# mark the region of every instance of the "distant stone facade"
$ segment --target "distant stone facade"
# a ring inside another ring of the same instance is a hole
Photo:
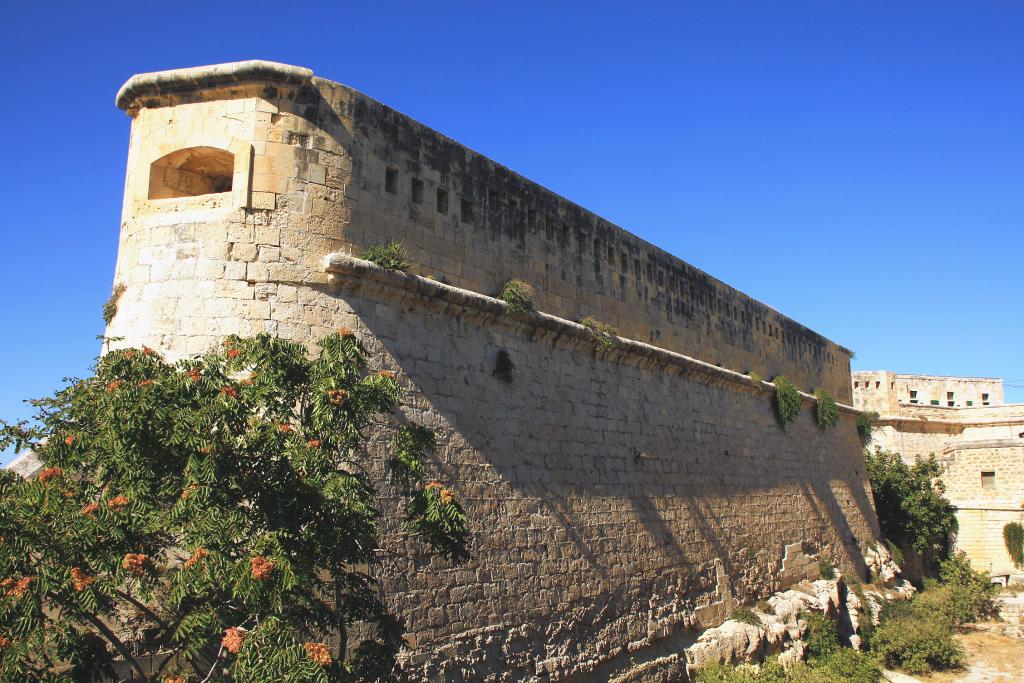
[[[805,393],[803,415],[784,432],[776,420],[770,387],[741,373],[784,374],[804,390],[824,388],[847,404],[851,399],[848,351],[663,251],[360,93],[296,67],[262,61],[134,76],[116,100],[133,118],[116,282],[126,287],[107,333],[125,345],[147,344],[174,358],[205,351],[229,334],[267,332],[308,343],[343,326],[359,331],[376,367],[396,368],[407,395],[404,416],[435,429],[440,443],[431,467],[455,488],[467,511],[473,535],[468,566],[452,567],[422,551],[397,522],[386,522],[381,563],[381,585],[408,630],[407,668],[415,678],[434,681],[685,680],[684,648],[700,628],[717,625],[740,602],[749,602],[818,573],[818,558],[829,557],[851,572],[867,573],[862,555],[880,540],[852,408],[840,406],[840,425],[824,431],[813,422],[813,399]],[[404,242],[415,264],[408,273],[386,270],[357,258],[366,247],[392,239]],[[511,277],[534,285],[538,313],[513,316],[493,294]],[[578,320],[588,315],[619,328],[615,350],[602,351]],[[513,361],[503,374],[495,373],[498,356]],[[373,453],[383,455],[384,437],[373,441]]]
[[[880,419],[874,432],[872,446],[899,453],[909,463],[933,454],[944,468],[943,480],[949,499],[956,505],[960,528],[955,547],[966,552],[977,569],[1001,576],[1022,573],[1010,560],[1003,541],[1003,527],[1010,522],[1024,523],[1024,404],[1004,404],[1003,383],[1001,379],[905,375],[884,371],[860,371],[853,373],[854,404],[861,409],[879,412]]]

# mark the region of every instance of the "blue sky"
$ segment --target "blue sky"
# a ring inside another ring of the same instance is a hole
[[[135,72],[256,58],[296,63],[371,95],[623,226],[856,351],[855,368],[1004,377],[1024,387],[1021,259],[1024,236],[1024,4],[1009,2],[622,2],[412,3],[383,3],[9,3],[0,30],[8,104],[1,110],[4,268],[7,322],[0,344],[0,416],[25,416],[21,399],[50,392],[63,376],[84,374],[99,348],[100,306],[109,294],[115,261],[129,119],[112,105],[116,89]],[[1024,401],[1024,388],[1008,388],[1008,400]]]

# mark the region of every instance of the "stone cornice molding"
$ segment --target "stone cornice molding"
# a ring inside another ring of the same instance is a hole
[[[238,62],[138,74],[131,77],[118,91],[115,101],[117,107],[129,112],[141,97],[156,96],[201,89],[257,81],[267,81],[295,85],[300,85],[310,82],[315,74],[310,69],[271,61],[259,60],[247,60]]]
[[[355,289],[371,284],[377,288],[399,292],[403,300],[418,300],[423,306],[443,304],[445,309],[474,313],[475,317],[520,328],[535,339],[540,333],[554,340],[569,341],[583,347],[593,347],[595,337],[590,329],[579,323],[539,311],[523,315],[509,313],[507,304],[500,299],[460,288],[411,273],[383,268],[371,262],[342,253],[332,253],[324,257],[323,266],[332,287]],[[615,336],[616,349],[604,354],[643,367],[662,367],[676,370],[679,374],[698,376],[707,384],[725,386],[747,392],[775,395],[775,386],[767,381],[755,382],[747,375],[639,341]],[[840,412],[855,415],[860,412],[851,406],[836,403]],[[817,402],[813,395],[800,391],[801,398],[806,403]]]

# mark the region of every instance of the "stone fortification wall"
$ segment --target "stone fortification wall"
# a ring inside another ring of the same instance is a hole
[[[653,651],[674,668],[688,632],[720,623],[738,600],[750,601],[815,573],[819,554],[863,573],[862,552],[879,538],[852,412],[843,407],[838,428],[824,432],[814,424],[809,396],[799,419],[784,432],[775,419],[770,388],[715,364],[744,368],[747,359],[762,359],[758,372],[782,371],[806,388],[823,385],[841,397],[850,395],[843,350],[701,273],[359,94],[293,67],[256,63],[135,78],[124,87],[118,101],[133,117],[121,241],[115,280],[126,286],[107,334],[154,347],[173,357],[204,351],[225,335],[266,331],[308,342],[343,326],[359,331],[377,366],[397,368],[409,397],[403,415],[438,431],[435,469],[461,496],[473,528],[470,565],[454,568],[421,553],[400,527],[386,527],[381,582],[409,632],[408,664],[415,677],[443,680],[590,680],[613,672],[644,671],[636,680],[654,680]],[[382,270],[348,255],[385,238],[405,239],[424,276]],[[536,284],[540,314],[514,317],[489,294],[510,276]],[[624,338],[614,352],[598,353],[589,332],[569,319],[588,314],[618,324]],[[448,213],[396,196],[404,180],[422,179],[425,202],[447,189]],[[604,263],[609,249],[629,257],[629,277]],[[509,383],[493,372],[501,352],[515,364]],[[212,194],[188,194],[195,187],[222,189]],[[549,239],[544,216],[558,217]],[[754,338],[760,322],[774,331]]]
[[[225,89],[224,78],[188,76],[177,85],[139,79],[121,94],[120,104],[136,112],[132,147],[139,152],[129,163],[129,205],[135,214],[152,211],[151,202],[142,201],[153,161],[183,144],[196,145],[223,135],[253,147],[252,208],[275,207],[274,200],[305,191],[314,234],[342,240],[345,252],[359,254],[365,247],[392,239],[403,241],[421,273],[473,291],[493,293],[509,278],[521,278],[536,286],[537,308],[573,320],[589,315],[616,326],[624,335],[742,372],[752,370],[767,378],[782,373],[804,390],[827,389],[841,401],[850,403],[849,352],[796,322],[637,237],[382,104],[344,86],[313,77],[309,71],[288,67],[282,83],[239,83]],[[197,77],[206,87],[192,88]]]

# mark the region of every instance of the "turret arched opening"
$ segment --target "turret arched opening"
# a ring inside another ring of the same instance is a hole
[[[174,151],[154,161],[150,167],[148,199],[177,198],[231,192],[236,159],[232,152],[218,148],[206,146],[197,146]]]

